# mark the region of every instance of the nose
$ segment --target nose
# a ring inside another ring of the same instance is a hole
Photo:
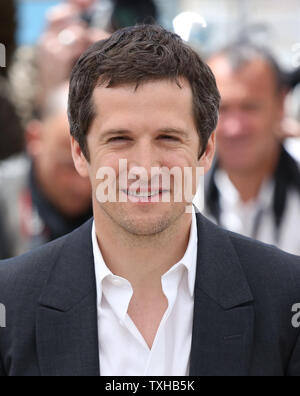
[[[235,138],[239,137],[243,134],[245,130],[244,123],[241,117],[236,115],[231,115],[233,116],[227,117],[224,121],[223,119],[223,124],[222,130],[224,136],[225,134],[227,138]]]
[[[132,169],[134,167],[140,167],[146,170],[148,177],[151,177],[151,169],[154,167],[162,167],[162,161],[160,157],[159,150],[158,148],[154,146],[151,142],[147,140],[148,141],[142,141],[138,144],[137,144],[132,152],[131,156],[128,160],[129,169]]]

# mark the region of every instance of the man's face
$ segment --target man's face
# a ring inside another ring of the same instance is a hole
[[[31,154],[33,157],[35,169],[40,187],[50,202],[65,215],[70,217],[74,217],[82,215],[91,207],[91,187],[89,181],[79,176],[74,166],[70,146],[69,127],[66,113],[59,113],[46,119],[38,128],[35,139],[33,141],[33,149]],[[32,143],[28,145],[31,147]]]
[[[228,171],[237,172],[253,172],[263,164],[266,158],[278,148],[278,129],[283,116],[283,95],[279,94],[272,69],[262,60],[258,59],[246,64],[239,71],[233,71],[228,60],[220,55],[210,60],[210,65],[216,77],[222,100],[219,124],[217,130],[217,150],[221,165]]]
[[[131,172],[134,167],[142,167],[146,172],[149,184],[145,185],[140,178],[145,193],[154,193],[151,188],[153,167],[165,167],[170,170],[175,167],[179,167],[183,172],[185,167],[190,167],[195,171],[196,167],[205,167],[206,171],[210,166],[214,151],[214,136],[211,139],[206,153],[199,162],[200,140],[196,128],[193,115],[192,98],[192,91],[187,81],[181,80],[182,89],[174,82],[166,80],[144,83],[136,90],[134,85],[127,85],[111,88],[100,87],[95,89],[93,96],[93,102],[96,114],[87,138],[90,160],[88,164],[84,159],[77,142],[73,140],[73,156],[78,170],[84,175],[86,166],[93,188],[95,214],[105,214],[116,224],[130,234],[139,235],[153,235],[161,232],[169,227],[185,213],[186,201],[174,202],[175,179],[171,178],[170,189],[170,202],[162,202],[162,193],[159,197],[159,202],[151,202],[130,197],[128,191],[123,191],[123,181],[120,182],[121,175],[119,169],[120,160],[127,160],[127,171]],[[117,196],[122,196],[128,202],[99,203],[96,198],[96,191],[100,181],[95,179],[98,171],[102,167],[112,168],[116,174]],[[157,190],[165,190],[161,178],[159,183],[155,183]],[[134,180],[127,180],[129,189],[134,184]],[[196,191],[196,181],[194,177],[193,191]]]

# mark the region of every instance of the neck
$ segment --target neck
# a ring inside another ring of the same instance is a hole
[[[174,224],[163,232],[159,234],[151,236],[137,236],[128,233],[114,222],[100,209],[94,210],[95,216],[95,223],[98,241],[104,260],[106,264],[113,274],[127,279],[131,284],[134,290],[143,289],[147,289],[151,290],[161,287],[161,277],[184,256],[186,250],[188,245],[192,220],[191,214],[184,213]]]
[[[256,167],[245,171],[243,171],[228,169],[221,164],[221,166],[225,171],[233,184],[239,193],[241,200],[245,203],[256,200],[261,190],[263,183],[273,177],[276,167],[278,163],[278,159],[280,154],[280,148],[270,156],[265,158],[263,162]]]

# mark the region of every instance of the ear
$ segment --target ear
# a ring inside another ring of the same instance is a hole
[[[210,169],[211,169],[215,155],[216,149],[216,132],[213,132],[208,142],[207,147],[199,162],[200,167],[204,168],[204,173],[207,174]]]
[[[80,176],[84,177],[85,178],[89,177],[89,164],[82,151],[79,144],[75,138],[71,136],[71,145],[72,155],[75,167]]]
[[[40,121],[36,120],[31,120],[27,125],[25,134],[26,148],[27,152],[31,158],[35,158],[39,156],[41,154],[42,150],[42,124]]]

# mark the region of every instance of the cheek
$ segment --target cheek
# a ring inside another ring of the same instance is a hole
[[[271,136],[273,136],[274,123],[273,119],[268,116],[262,116],[256,118],[258,119],[253,120],[252,127],[253,134],[258,144],[260,143],[261,144],[265,141],[269,141]]]
[[[110,154],[100,153],[99,151],[98,155],[91,158],[91,164],[89,170],[90,177],[91,183],[94,188],[96,188],[100,182],[97,178],[97,174],[98,174],[100,169],[107,168],[112,169],[115,173],[116,177],[118,177],[119,171],[119,163],[121,159],[124,159],[118,155],[114,154]]]
[[[56,184],[59,183],[62,175],[61,174],[59,167],[53,159],[54,158],[50,159],[50,157],[45,156],[42,161],[42,165],[41,168],[43,173]]]
[[[167,153],[164,151],[161,155],[159,161],[161,166],[170,169],[177,167],[183,169],[186,167],[194,167],[198,165],[198,155],[199,143],[198,141],[193,145],[196,147],[186,147],[178,150],[174,150]],[[130,162],[127,158],[127,154],[115,153],[111,153],[100,151],[91,158],[91,164],[89,173],[93,184],[97,183],[96,176],[99,170],[100,169],[106,167],[113,169],[117,177],[119,176],[120,164],[120,160],[127,160],[127,165],[130,169]]]
[[[196,142],[194,148],[189,148],[181,149],[177,151],[172,153],[166,154],[163,156],[162,165],[167,167],[170,169],[174,167],[179,167],[183,169],[185,167],[194,167],[196,166],[198,162],[199,146],[199,142]],[[197,151],[194,150],[196,149]]]
[[[75,182],[76,182],[76,178],[74,176],[74,172],[63,169],[59,168],[61,167],[56,167],[55,172],[53,172],[53,176],[55,179],[55,185],[57,189],[68,192],[72,187]]]

